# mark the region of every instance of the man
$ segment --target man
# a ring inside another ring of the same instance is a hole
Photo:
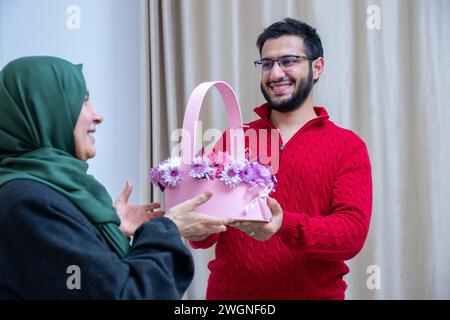
[[[315,29],[303,22],[287,18],[268,27],[257,39],[261,60],[254,62],[261,70],[261,91],[268,102],[254,109],[260,118],[248,124],[251,129],[275,129],[279,131],[280,145],[280,162],[277,174],[278,184],[271,196],[279,202],[283,212],[283,220],[279,229],[273,227],[273,236],[267,235],[267,228],[262,223],[254,222],[236,223],[224,233],[210,236],[202,241],[190,243],[196,248],[206,248],[216,243],[216,258],[207,265],[211,271],[208,283],[206,299],[344,299],[347,286],[342,277],[350,271],[344,261],[353,258],[362,248],[368,232],[372,203],[371,169],[366,144],[355,134],[332,123],[325,108],[313,106],[313,86],[319,79],[324,67],[323,51],[320,38]]]

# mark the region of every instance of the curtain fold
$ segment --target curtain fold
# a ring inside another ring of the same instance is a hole
[[[167,158],[176,141],[171,141],[171,133],[181,126],[188,97],[196,85],[204,81],[225,80],[236,90],[245,122],[256,118],[251,109],[264,101],[259,88],[259,75],[252,63],[260,57],[255,45],[257,36],[270,24],[287,16],[303,20],[316,27],[322,39],[325,58],[325,70],[314,90],[314,104],[327,106],[332,121],[357,133],[367,143],[372,162],[374,195],[373,214],[368,238],[362,252],[348,263],[351,271],[345,279],[349,285],[347,299],[450,299],[450,212],[449,192],[450,188],[450,89],[450,2],[443,0],[307,0],[242,0],[142,0],[142,68],[146,71],[143,78],[142,117],[143,157],[141,161],[142,175],[147,177],[149,167]],[[213,258],[213,250],[195,250],[196,275],[187,295],[188,299],[204,299],[208,274],[207,261]],[[203,128],[225,128],[225,110],[219,96],[212,92],[205,102],[202,111]],[[366,24],[370,14],[366,11],[373,4],[380,9],[381,29],[369,30]],[[380,288],[371,288],[368,284],[374,266],[380,273]],[[142,180],[145,197],[150,198],[150,184]],[[163,202],[159,190],[153,189],[152,200]]]

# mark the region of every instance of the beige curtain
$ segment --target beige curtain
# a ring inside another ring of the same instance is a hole
[[[304,20],[317,28],[322,38],[325,55],[325,72],[314,90],[315,104],[325,105],[334,123],[353,130],[367,142],[371,158],[374,182],[373,216],[368,239],[361,253],[349,263],[351,271],[346,280],[349,285],[347,299],[450,299],[450,147],[450,41],[450,2],[446,0],[312,0],[142,0],[142,70],[146,71],[143,78],[142,119],[143,148],[142,175],[146,177],[149,167],[169,156],[171,132],[181,126],[187,100],[194,87],[203,81],[224,80],[231,84],[237,93],[245,121],[254,120],[253,107],[264,101],[259,89],[259,75],[251,63],[259,57],[255,42],[262,29],[275,21],[288,16]],[[208,274],[206,264],[214,255],[213,250],[195,250],[194,254],[196,265],[196,275],[186,297],[190,299],[204,299]],[[224,128],[225,111],[220,100],[213,92],[202,110],[203,128]],[[151,197],[147,179],[142,181],[143,197]],[[162,193],[153,189],[153,200],[162,201]]]

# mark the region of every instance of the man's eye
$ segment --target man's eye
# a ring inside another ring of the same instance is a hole
[[[262,61],[262,67],[266,69],[267,68],[272,68],[273,64],[273,62],[271,61]]]
[[[281,63],[285,66],[291,66],[296,64],[297,60],[295,57],[289,57],[281,59]]]

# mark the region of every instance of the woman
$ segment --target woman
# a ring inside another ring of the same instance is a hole
[[[181,240],[180,235],[185,237],[200,236],[224,231],[230,221],[211,218],[195,212],[196,206],[208,200],[212,193],[205,193],[165,212],[152,212],[160,205],[134,206],[128,204],[131,187],[130,182],[113,207],[111,199],[102,185],[86,172],[88,167],[86,160],[95,156],[96,150],[93,135],[98,124],[103,120],[90,103],[81,66],[55,57],[25,57],[10,62],[0,73],[0,299],[179,299],[192,280],[194,267],[191,255]],[[127,236],[134,235],[132,246]]]

